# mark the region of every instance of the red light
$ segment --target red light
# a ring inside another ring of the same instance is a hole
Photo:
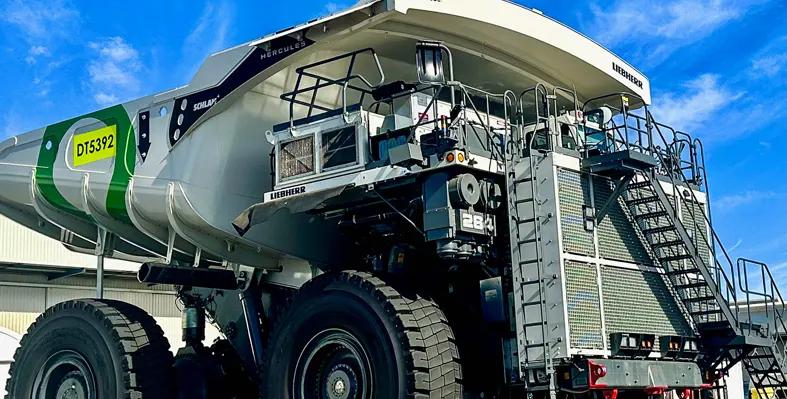
[[[687,389],[680,389],[676,390],[678,398],[681,399],[693,399],[693,393],[691,389],[685,388]]]
[[[598,384],[597,381],[607,375],[607,370],[606,365],[598,364],[588,359],[589,377],[589,388],[601,388],[606,387],[606,384]]]
[[[618,394],[618,389],[613,389],[609,390],[606,390],[602,391],[602,392],[604,399],[616,399]]]
[[[649,395],[662,395],[666,391],[668,387],[666,386],[651,386],[653,387],[648,387],[644,389],[644,392]]]

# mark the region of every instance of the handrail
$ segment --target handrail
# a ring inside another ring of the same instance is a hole
[[[750,295],[758,296],[763,298],[765,306],[766,316],[770,314],[768,306],[771,305],[774,317],[774,326],[777,330],[777,335],[780,335],[778,331],[779,327],[776,323],[777,319],[782,326],[783,331],[787,331],[783,318],[785,309],[785,304],[777,284],[769,268],[765,263],[743,258],[739,258],[737,263],[738,269],[738,273],[742,276],[739,280],[739,289],[748,296],[746,303],[748,320],[751,328],[752,321],[751,316],[751,304]],[[750,264],[758,266],[762,279],[762,292],[754,291],[749,285],[749,279],[748,266]],[[776,309],[778,304],[781,310]],[[770,294],[767,292],[770,288]]]
[[[687,211],[690,213],[695,227],[694,231],[701,235],[706,245],[711,249],[717,241],[720,248],[730,267],[730,273],[732,276],[732,282],[724,271],[722,264],[719,261],[717,256],[713,256],[713,266],[717,268],[717,277],[716,288],[718,293],[725,295],[729,306],[730,298],[732,298],[733,303],[737,303],[737,295],[735,291],[735,270],[733,270],[733,263],[716,232],[712,227],[707,215],[703,212],[703,216],[707,224],[707,228],[711,233],[714,244],[708,241],[708,237],[703,232],[704,229],[699,229],[697,223],[697,218],[694,214],[692,207],[686,206]],[[693,189],[686,190],[690,193],[693,202],[700,203]],[[671,172],[667,175],[674,187],[678,187]],[[654,125],[661,138],[666,141],[660,129],[658,123]],[[682,170],[676,170],[684,183],[686,178]],[[720,292],[722,279],[723,277],[725,284],[726,292],[724,293]],[[685,201],[682,195],[675,195],[676,201]],[[653,116],[648,112],[648,118],[653,120]],[[664,155],[658,152],[659,157]],[[736,319],[738,311],[736,306]]]
[[[345,120],[347,116],[347,90],[352,89],[361,93],[361,103],[366,95],[372,93],[370,89],[375,89],[381,86],[385,81],[385,75],[377,54],[373,48],[364,48],[296,68],[298,76],[295,87],[293,91],[283,93],[280,98],[289,102],[290,129],[294,129],[294,108],[296,104],[309,107],[309,117],[314,108],[329,112],[329,109],[315,104],[317,91],[322,88],[337,85],[342,87],[342,107]],[[371,54],[380,77],[378,84],[373,84],[362,75],[353,73],[357,56],[367,52]],[[333,79],[310,72],[310,69],[345,59],[350,58],[346,76],[339,79]],[[301,89],[301,83],[304,76],[315,79],[315,84]],[[298,95],[312,91],[311,102],[309,103],[297,99]],[[366,88],[349,84],[354,80],[360,81]]]
[[[535,121],[533,125],[533,131],[529,141],[527,142],[527,146],[521,150],[529,151],[534,148],[532,147],[538,132],[538,125],[543,119],[547,131],[545,135],[546,137],[548,149],[552,150],[553,146],[549,131],[549,110],[548,91],[545,85],[541,83],[537,83],[534,87],[524,90],[519,97],[519,121],[522,129],[530,124],[526,124],[524,118],[524,96],[531,91],[533,92],[535,115]],[[542,105],[546,105],[546,117],[541,117],[539,110]],[[539,93],[544,97],[539,99]],[[539,100],[543,101],[543,104],[539,104]]]

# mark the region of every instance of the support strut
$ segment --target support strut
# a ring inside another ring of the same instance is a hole
[[[247,327],[247,331],[250,343],[250,346],[258,374],[262,370],[263,361],[264,341],[262,337],[263,333],[262,322],[265,317],[263,310],[261,294],[259,288],[254,284],[250,284],[248,288],[239,294]]]

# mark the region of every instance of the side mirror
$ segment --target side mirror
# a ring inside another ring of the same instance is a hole
[[[446,83],[443,64],[443,55],[441,43],[430,41],[419,41],[416,46],[416,59],[419,82],[425,84],[442,84]]]

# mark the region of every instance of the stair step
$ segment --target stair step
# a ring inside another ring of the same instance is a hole
[[[660,262],[664,263],[683,260],[692,259],[693,257],[692,255],[688,254],[682,254],[680,255],[676,255],[664,257],[659,259]]]
[[[652,186],[651,182],[647,181],[644,181],[640,182],[628,183],[628,189],[637,189],[641,188],[650,187]]]
[[[645,229],[642,231],[644,235],[661,233],[662,232],[666,232],[675,231],[677,227],[673,226],[664,226],[660,227],[657,227],[653,228]]]
[[[774,359],[775,361],[775,357],[772,355],[750,355],[746,357],[748,358],[746,359]]]
[[[708,282],[703,281],[702,282],[698,282],[680,285],[675,285],[675,288],[678,290],[691,289],[696,288],[709,287],[707,283]]]
[[[639,205],[656,202],[660,200],[658,196],[648,196],[650,197],[646,197],[629,200],[626,201],[629,206],[634,206]]]
[[[635,220],[642,221],[642,220],[653,219],[664,217],[669,215],[667,211],[660,211],[656,212],[652,212],[648,213],[638,214],[634,216]]]
[[[701,297],[683,298],[683,302],[686,303],[694,303],[708,301],[717,299],[713,296],[703,296]]]
[[[672,276],[684,275],[694,273],[699,273],[699,270],[695,268],[689,268],[687,269],[683,269],[671,270],[666,273],[667,275]]]
[[[686,244],[681,240],[672,240],[670,241],[666,241],[654,243],[651,244],[651,247],[655,249],[668,247],[680,245],[682,246]]]
[[[723,313],[721,309],[709,309],[711,310],[707,310],[692,312],[690,312],[691,315],[696,316],[703,316],[710,315],[719,314]]]

